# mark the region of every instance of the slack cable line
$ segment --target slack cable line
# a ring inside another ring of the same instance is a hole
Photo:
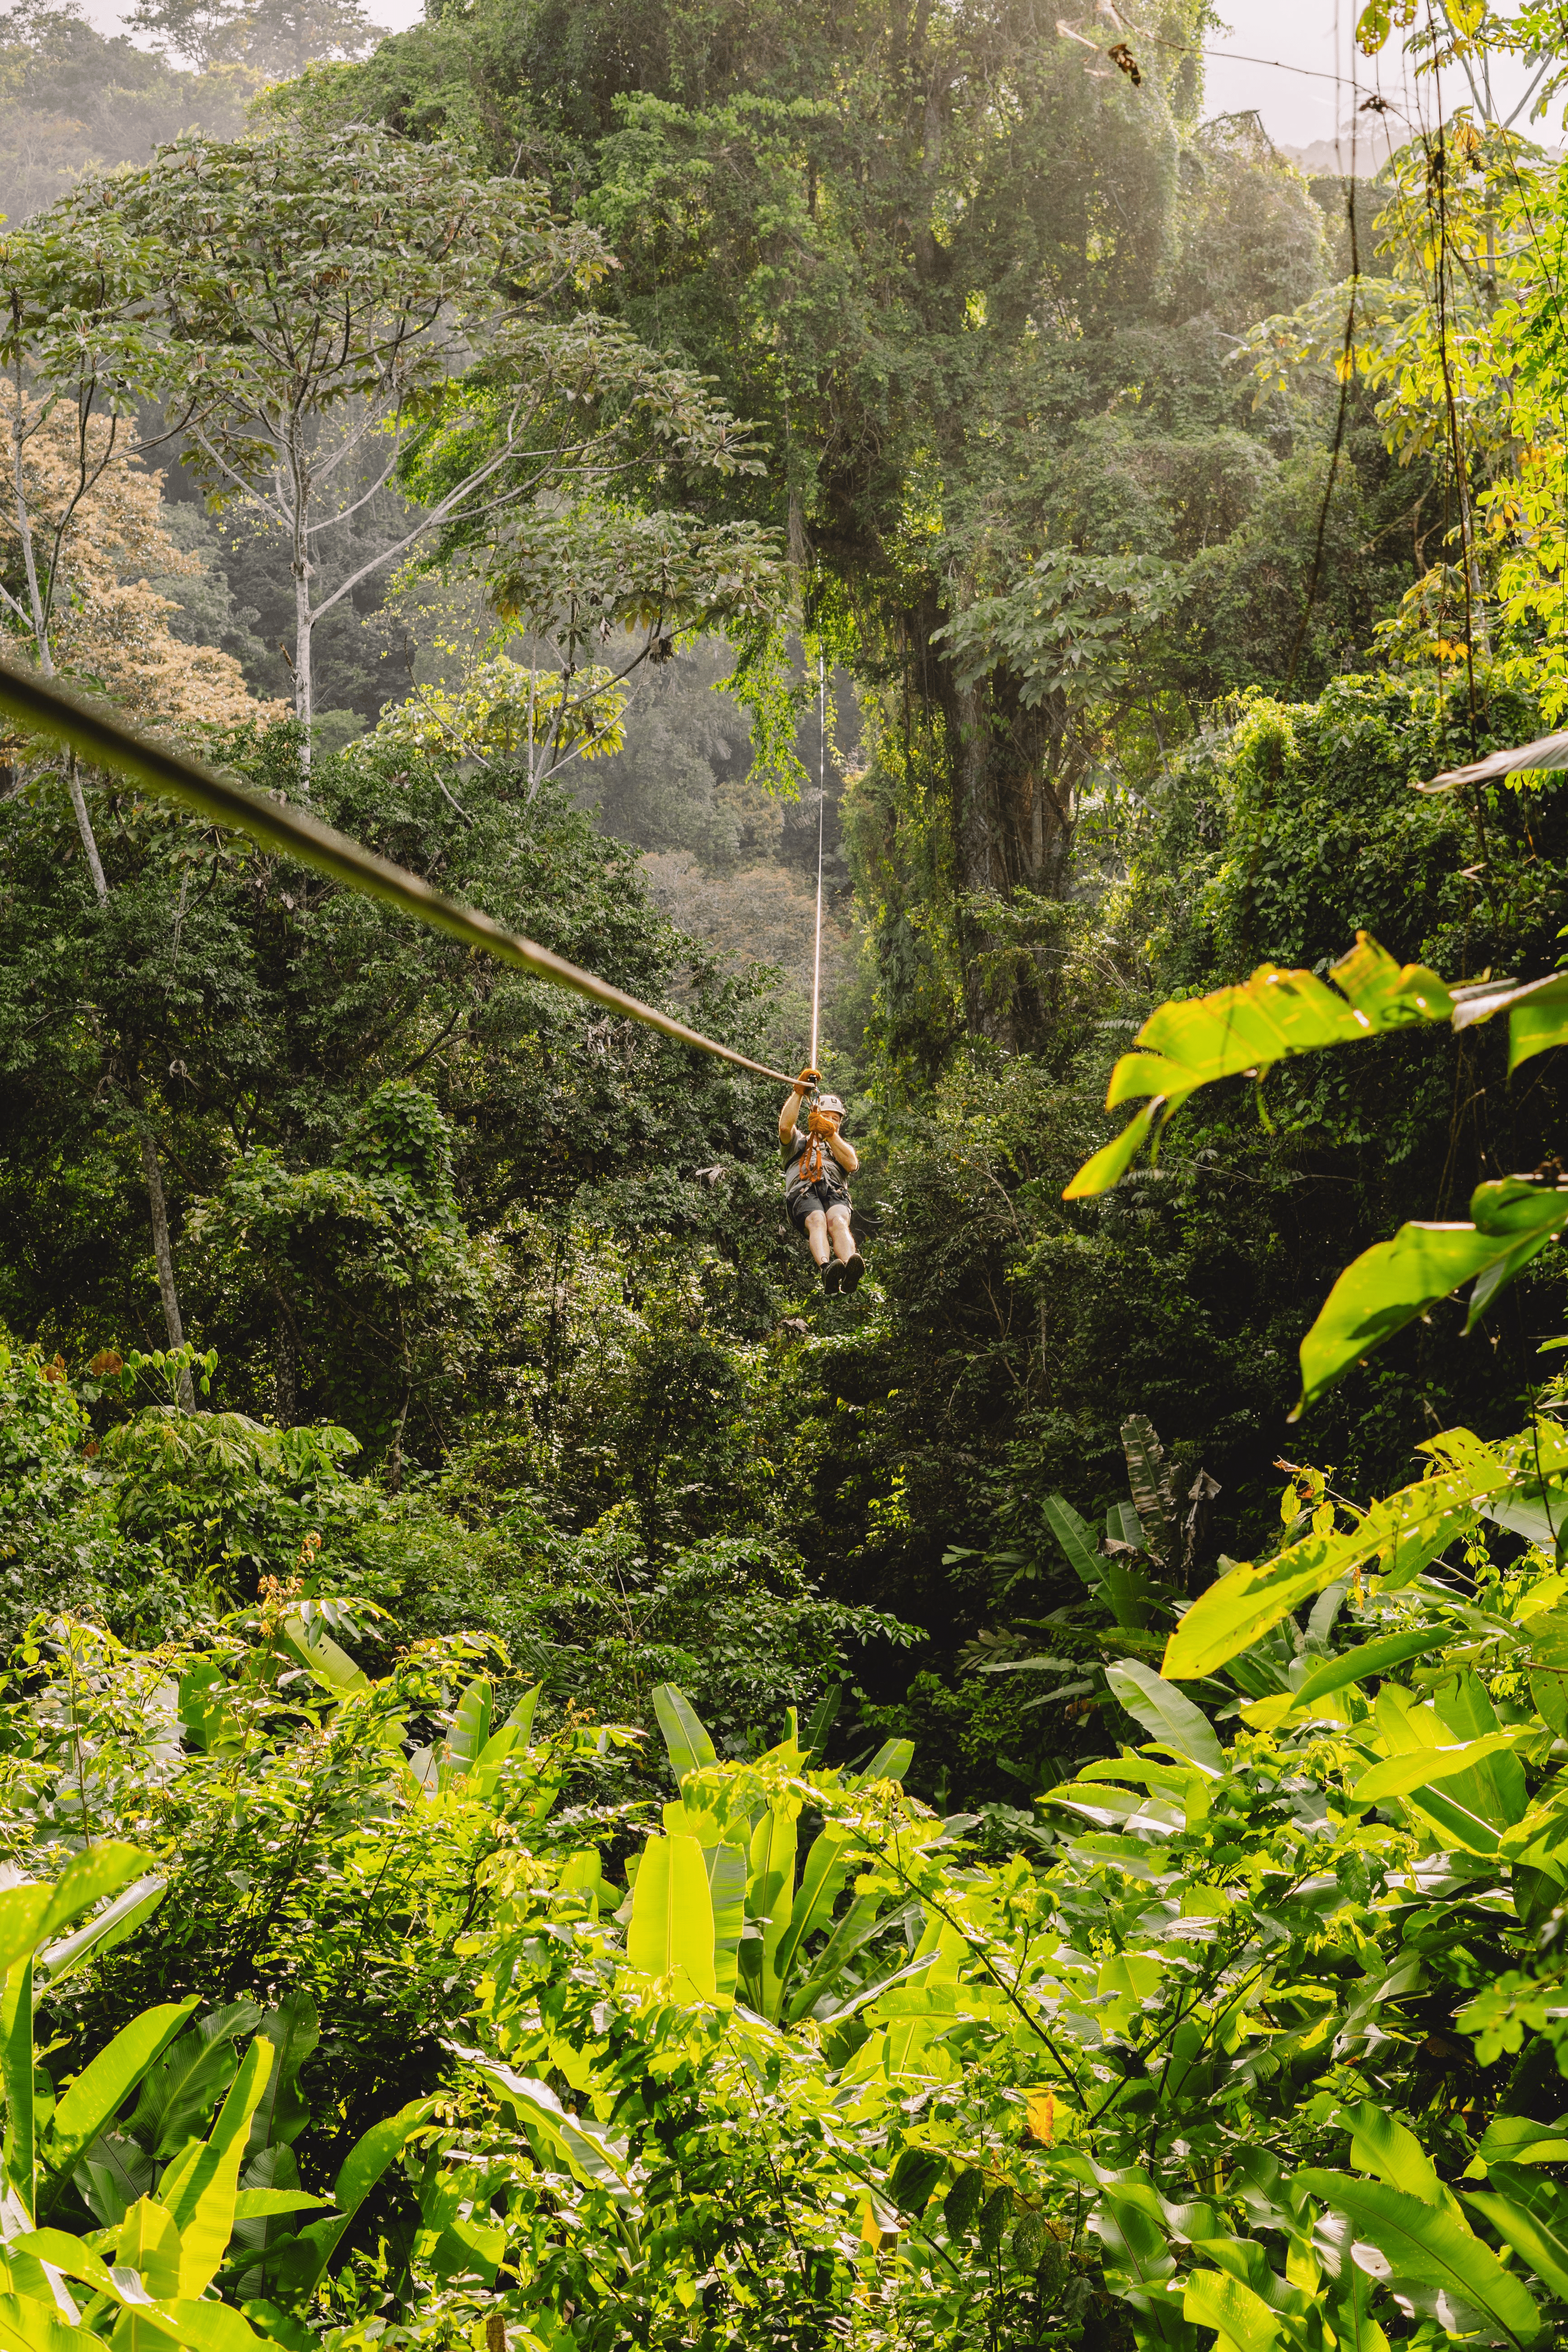
[[[819,651],[819,815],[813,990],[809,1067],[816,1071],[818,1062],[818,1046],[824,883],[824,843],[826,793],[826,684],[825,657]]]
[[[1458,768],[1444,772],[1429,782],[1416,784],[1412,788],[1425,794],[1450,792],[1465,785],[1489,782],[1511,774],[1559,772],[1568,768],[1568,731],[1559,731],[1521,745],[1497,751]]]
[[[132,778],[157,798],[178,803],[217,826],[245,834],[263,847],[284,855],[358,893],[379,899],[470,948],[589,999],[697,1050],[789,1087],[793,1078],[711,1039],[468,907],[436,891],[426,882],[289,803],[254,793],[214,769],[131,728],[98,703],[0,659],[0,710],[20,724],[66,744],[91,763]]]

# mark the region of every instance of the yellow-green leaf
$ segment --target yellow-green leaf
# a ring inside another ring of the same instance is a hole
[[[1568,1223],[1568,1191],[1512,1178],[1481,1185],[1471,1195],[1472,1223],[1406,1223],[1390,1242],[1377,1244],[1358,1256],[1340,1276],[1300,1346],[1302,1393],[1298,1413],[1372,1349],[1465,1283],[1473,1283],[1467,1328],[1501,1288]]]
[[[1428,1783],[1454,1778],[1490,1756],[1513,1749],[1521,1733],[1497,1732],[1460,1745],[1425,1747],[1391,1757],[1368,1769],[1349,1793],[1355,1802],[1369,1803],[1408,1793]]]
[[[172,2215],[159,2201],[144,2196],[128,2209],[119,2231],[116,2259],[120,2264],[136,2270],[149,2293],[156,2299],[179,2294],[182,2247],[179,2230]]]
[[[717,1997],[712,1902],[702,1850],[694,1838],[678,1835],[651,1838],[645,1846],[634,1892],[632,1916],[627,1933],[627,1961],[632,1968],[660,1979],[668,1979],[678,1999],[713,2001]]]

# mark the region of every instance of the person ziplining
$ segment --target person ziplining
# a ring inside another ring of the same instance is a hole
[[[836,1095],[817,1093],[818,1073],[810,1066],[800,1074],[780,1114],[778,1132],[785,1167],[785,1209],[796,1231],[804,1234],[814,1263],[822,1271],[824,1289],[830,1294],[853,1294],[866,1269],[853,1238],[847,1177],[858,1170],[858,1157],[841,1131],[845,1106]],[[805,1131],[795,1123],[803,1104],[809,1102]]]
[[[795,1078],[707,1036],[470,908],[436,892],[427,881],[326,825],[309,812],[256,790],[128,724],[104,705],[0,657],[0,712],[28,731],[60,741],[86,759],[196,814],[208,824],[245,834],[266,850],[289,857],[344,887],[384,902],[477,950],[573,992],[716,1059],[791,1088],[778,1127],[787,1165],[785,1202],[829,1292],[854,1292],[866,1270],[852,1236],[847,1176],[858,1170],[858,1157],[841,1131],[845,1107],[837,1096],[820,1093],[816,1059],[820,995],[823,818],[820,809],[816,942],[814,974],[811,1063]],[[809,1105],[805,1131],[795,1123],[804,1103]]]
[[[816,1066],[819,1024],[823,913],[826,736],[825,663],[819,656],[819,824],[810,1057],[780,1113],[778,1133],[785,1168],[785,1205],[792,1223],[804,1236],[828,1294],[853,1294],[866,1270],[853,1238],[847,1176],[858,1170],[858,1156],[841,1132],[845,1106],[837,1095],[819,1092],[820,1077]],[[805,1132],[795,1124],[803,1104],[809,1104]]]

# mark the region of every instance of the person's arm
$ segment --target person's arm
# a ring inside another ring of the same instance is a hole
[[[788,1097],[780,1114],[778,1130],[781,1146],[788,1147],[792,1139],[797,1118],[806,1094],[817,1079],[817,1072],[808,1069],[803,1071],[797,1078],[795,1089]]]
[[[858,1160],[853,1146],[836,1131],[831,1139],[830,1149],[837,1163],[850,1175],[858,1171]]]

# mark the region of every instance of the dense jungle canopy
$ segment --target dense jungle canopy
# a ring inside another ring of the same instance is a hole
[[[0,16],[1,652],[748,1058],[793,1071],[810,1042],[821,875],[821,1081],[847,1104],[859,1286],[829,1288],[786,1209],[778,1087],[484,953],[17,720],[0,740],[0,2333],[3,2352],[1535,2352],[1568,2331],[1568,182],[1564,35],[1545,0],[1372,0],[1342,176],[1308,177],[1252,118],[1211,112],[1199,0],[1063,18],[1022,0],[439,0],[390,37],[352,0],[139,0],[126,37],[34,0]]]

